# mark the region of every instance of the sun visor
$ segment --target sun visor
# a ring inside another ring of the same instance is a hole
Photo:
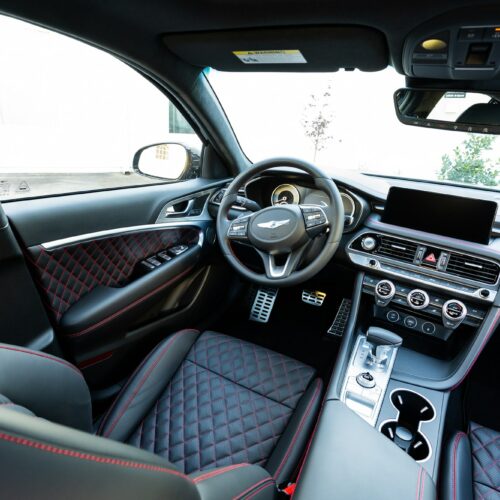
[[[165,35],[163,39],[169,50],[188,63],[202,68],[209,67],[223,71],[252,71],[310,72],[335,71],[341,68],[355,68],[365,71],[376,71],[384,69],[388,64],[388,49],[385,37],[382,33],[374,29],[362,27],[303,27],[235,30],[227,31],[172,34]]]

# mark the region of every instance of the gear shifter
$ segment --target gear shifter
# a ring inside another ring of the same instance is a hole
[[[396,348],[402,345],[402,338],[396,334],[387,330],[377,327],[370,327],[367,332],[366,336],[366,340],[370,345],[370,353],[366,360],[377,367],[382,368],[388,357],[388,353],[391,349]]]

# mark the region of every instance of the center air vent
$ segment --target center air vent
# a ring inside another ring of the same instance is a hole
[[[446,270],[447,273],[459,276],[465,278],[490,284],[495,284],[498,278],[500,269],[498,265],[492,262],[482,259],[456,253],[452,252]]]
[[[417,244],[405,240],[384,235],[379,235],[379,245],[373,253],[381,256],[388,257],[406,262],[413,263],[417,249]]]

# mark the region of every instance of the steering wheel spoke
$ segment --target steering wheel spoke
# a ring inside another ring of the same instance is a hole
[[[243,242],[248,242],[248,227],[250,220],[250,216],[243,216],[231,221],[226,221],[227,227],[227,232],[226,232],[228,240],[232,241]]]
[[[296,269],[299,265],[307,245],[306,244],[286,254],[277,255],[269,253],[256,249],[263,261],[266,277],[272,280],[289,277]],[[285,263],[278,264],[277,259],[279,259]]]
[[[327,216],[325,210],[321,206],[317,205],[300,205],[300,207],[304,220],[306,231],[310,237],[314,237],[324,231],[330,226],[330,222]]]

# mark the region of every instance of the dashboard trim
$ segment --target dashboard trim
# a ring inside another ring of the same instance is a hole
[[[448,274],[443,272],[417,266],[378,255],[371,254],[352,248],[353,242],[364,235],[373,233],[375,231],[368,229],[356,233],[349,241],[346,246],[346,252],[350,258],[351,262],[366,269],[377,270],[394,277],[415,282],[427,286],[438,288],[453,294],[458,294],[465,297],[478,299],[486,303],[493,303],[498,291],[498,278],[495,284],[487,284]],[[472,292],[453,287],[453,283],[476,289]],[[486,299],[480,295],[480,289],[487,289],[490,293]],[[405,236],[400,237],[418,244],[426,244],[425,241],[414,240]],[[451,252],[458,252],[468,255],[466,252],[447,247],[441,247]],[[409,276],[404,273],[406,270],[417,274],[424,277]],[[448,281],[450,285],[436,282],[433,278],[437,278],[443,281]],[[498,265],[498,263],[491,259],[485,258],[485,259]],[[382,231],[376,231],[382,234],[392,236],[392,234],[387,234]]]

